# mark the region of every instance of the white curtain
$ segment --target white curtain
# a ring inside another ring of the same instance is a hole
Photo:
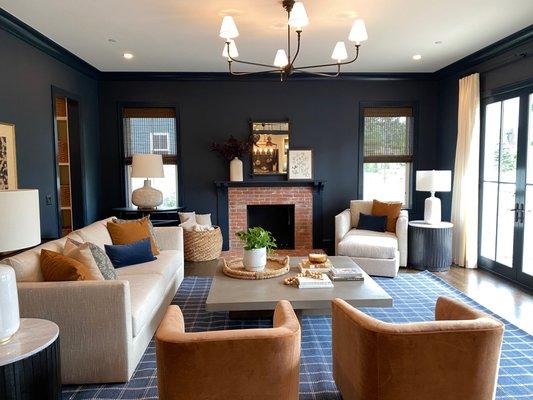
[[[455,264],[468,268],[476,268],[478,252],[478,198],[480,131],[480,101],[479,74],[475,73],[459,80],[458,128],[452,203],[451,221],[454,225],[453,244],[453,260]]]

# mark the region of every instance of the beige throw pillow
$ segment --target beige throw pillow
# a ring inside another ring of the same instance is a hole
[[[192,219],[194,222],[195,218],[195,212],[180,212],[178,213],[179,215],[180,223],[183,223],[187,221]]]
[[[212,226],[211,219],[211,215],[210,213],[208,214],[196,214],[195,218],[197,224],[210,227]]]
[[[91,251],[89,243],[82,243],[78,245],[74,243],[71,239],[67,239],[63,252],[63,255],[71,258],[83,264],[87,269],[87,273],[86,280],[106,280],[102,274],[98,265],[95,260]]]

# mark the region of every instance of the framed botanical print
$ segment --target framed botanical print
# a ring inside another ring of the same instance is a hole
[[[313,180],[313,153],[311,149],[288,149],[288,180]]]
[[[17,168],[16,157],[15,134],[15,125],[0,122],[0,190],[10,190],[17,189]]]

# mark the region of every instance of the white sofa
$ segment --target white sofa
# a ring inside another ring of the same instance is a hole
[[[373,201],[353,200],[350,203],[350,208],[343,211],[335,217],[335,254],[351,257],[361,268],[370,275],[390,277],[396,277],[400,266],[405,267],[407,262],[408,211],[402,210],[396,224],[396,232],[379,232],[356,229],[359,219],[359,213],[371,214]]]
[[[62,252],[66,238],[55,240],[1,261],[13,267],[16,273],[21,317],[44,318],[55,322],[60,327],[60,340],[62,384],[121,382],[129,380],[184,277],[182,228],[176,227],[155,227],[155,232],[162,249],[155,261],[117,269],[118,280],[87,281],[44,282],[40,268],[40,249]],[[89,241],[101,247],[112,242],[106,227],[107,219],[94,223],[67,236],[78,241]]]

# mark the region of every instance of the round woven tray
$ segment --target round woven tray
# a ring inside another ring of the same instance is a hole
[[[290,271],[289,258],[288,256],[267,256],[267,265],[263,270],[254,272],[245,270],[242,258],[231,259],[229,260],[224,259],[223,272],[228,276],[239,279],[254,280],[268,279],[284,275]]]

